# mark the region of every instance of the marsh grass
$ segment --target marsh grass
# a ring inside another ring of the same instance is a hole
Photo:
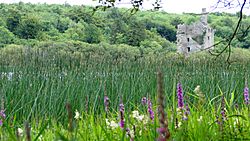
[[[234,63],[229,68],[222,60],[191,58],[186,60],[182,58],[175,57],[159,58],[142,58],[136,61],[127,61],[121,60],[111,61],[106,58],[89,58],[70,56],[59,54],[49,54],[45,57],[41,57],[41,52],[34,52],[28,55],[13,57],[9,63],[7,59],[0,60],[0,91],[4,101],[5,112],[7,116],[2,127],[0,127],[0,140],[16,139],[15,133],[17,128],[21,128],[24,130],[24,121],[29,120],[31,127],[31,138],[37,141],[42,134],[43,140],[125,140],[129,140],[125,131],[119,128],[112,130],[108,129],[105,121],[106,117],[104,104],[103,101],[104,95],[108,96],[110,101],[108,118],[113,120],[117,123],[119,122],[118,109],[120,97],[122,97],[125,108],[125,127],[130,127],[132,130],[132,125],[137,125],[136,129],[142,129],[141,135],[136,132],[135,140],[153,140],[157,138],[158,134],[156,130],[159,126],[158,118],[155,118],[154,122],[146,125],[134,122],[129,116],[132,111],[137,110],[144,115],[148,114],[146,109],[141,103],[141,98],[145,96],[150,98],[153,104],[153,108],[156,114],[157,108],[157,80],[156,75],[159,68],[162,70],[165,84],[163,85],[166,108],[165,109],[169,123],[170,139],[177,140],[197,140],[238,139],[240,140],[249,139],[249,130],[250,126],[249,121],[249,106],[244,105],[243,94],[243,89],[245,85],[245,80],[249,78],[250,64],[245,62]],[[177,109],[176,82],[181,82],[183,87],[184,95],[184,102],[188,104],[190,108],[190,115],[187,121],[178,120],[178,122],[182,122],[180,127],[176,128]],[[228,120],[225,121],[223,134],[219,131],[219,126],[216,121],[216,116],[220,116],[221,98],[223,94],[225,101],[225,106]],[[73,119],[70,132],[67,130],[69,125],[67,111],[65,107],[66,103],[70,103],[72,111],[78,110],[81,114],[81,119],[77,120]],[[198,84],[204,95],[204,101],[200,105],[199,96],[193,91]],[[26,135],[23,135],[19,140],[24,140]],[[237,118],[238,122],[234,124]]]

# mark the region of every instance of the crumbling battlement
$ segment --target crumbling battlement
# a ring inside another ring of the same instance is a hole
[[[204,9],[203,7],[201,16],[200,21],[193,23],[190,25],[186,25],[184,24],[178,25],[177,34],[177,51],[182,54],[187,55],[194,52],[200,51],[206,49],[213,49],[214,39],[214,32],[215,30],[210,27],[207,22],[207,20],[208,12],[207,14],[205,7]]]

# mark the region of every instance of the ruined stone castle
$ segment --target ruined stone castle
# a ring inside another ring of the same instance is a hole
[[[200,21],[193,23],[190,25],[186,25],[184,24],[178,25],[177,34],[177,51],[180,53],[184,54],[185,56],[191,53],[204,50],[205,49],[213,49],[214,39],[214,34],[215,30],[210,27],[207,22],[208,13],[207,13],[205,7],[204,9],[203,7],[201,16]]]

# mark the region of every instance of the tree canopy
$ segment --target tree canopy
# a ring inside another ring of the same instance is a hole
[[[83,6],[58,5],[54,4],[50,5],[46,4],[25,4],[21,2],[16,4],[1,4],[0,15],[0,35],[1,47],[7,46],[9,44],[14,44],[28,46],[37,46],[41,41],[46,42],[72,42],[94,44],[111,45],[119,47],[120,45],[132,48],[136,48],[140,50],[140,55],[161,52],[170,52],[176,50],[176,30],[178,24],[189,24],[198,20],[199,20],[199,15],[193,14],[172,14],[162,11],[138,11],[134,14],[132,14],[126,9],[120,9],[113,7],[106,9],[106,11],[100,10],[93,12],[93,7]],[[208,21],[211,26],[216,29],[215,36],[215,42],[231,38],[232,33],[233,34],[239,18],[239,13],[232,14],[215,12],[209,14]],[[243,15],[242,21],[239,27],[239,31],[231,43],[232,47],[249,48],[250,46],[250,36],[248,33],[250,25],[250,20],[249,16]],[[223,43],[226,47],[226,42]]]

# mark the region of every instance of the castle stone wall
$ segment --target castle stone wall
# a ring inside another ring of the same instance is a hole
[[[190,25],[186,25],[184,24],[178,25],[177,36],[177,51],[180,53],[187,55],[191,53],[208,49],[213,49],[214,39],[214,31],[207,23],[207,14],[205,9],[202,9],[202,15],[200,21],[192,24]]]

